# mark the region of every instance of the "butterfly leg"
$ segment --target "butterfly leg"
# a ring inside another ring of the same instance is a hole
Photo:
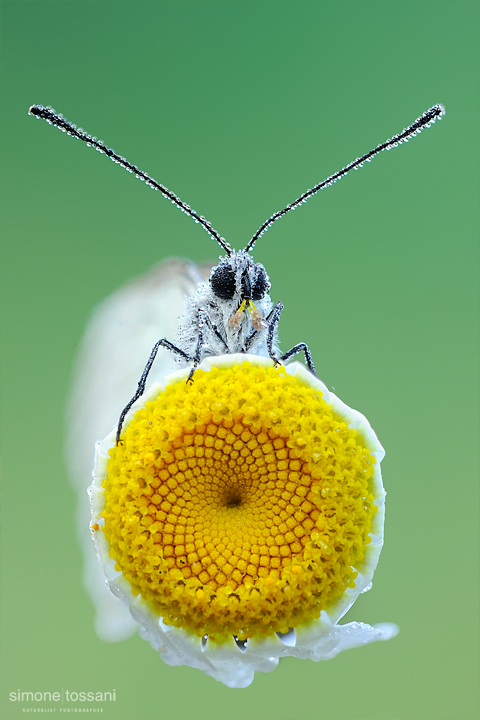
[[[284,307],[283,303],[278,302],[271,311],[266,320],[268,324],[267,331],[267,348],[270,358],[274,361],[275,367],[280,364],[280,360],[276,356],[273,349],[273,346],[275,334],[280,318],[281,312],[283,311]]]
[[[224,351],[228,351],[228,346],[220,334],[217,327],[212,322],[207,312],[202,307],[198,311],[197,321],[198,337],[196,349],[192,359],[194,363],[187,379],[187,383],[193,382],[193,376],[196,369],[202,358],[201,357],[202,350],[205,344],[205,336],[204,331],[206,327],[215,335],[217,339],[221,341]]]
[[[216,338],[218,340],[222,343],[224,353],[228,352],[228,346],[224,339],[221,335],[219,331],[217,326],[213,324],[207,312],[203,309],[199,309],[199,318],[201,314],[203,323],[211,332]]]
[[[275,331],[279,321],[281,313],[284,307],[283,303],[278,302],[270,312],[265,320],[267,327],[267,348],[270,357],[277,365],[279,361],[276,357],[273,351],[273,346]],[[245,343],[244,351],[247,352],[258,339],[263,331],[264,330],[254,330]]]
[[[282,362],[290,358],[291,356],[303,351],[304,353],[306,363],[311,373],[317,377],[318,377],[316,371],[309,348],[305,343],[299,343],[281,356],[280,361]]]
[[[204,335],[204,329],[206,322],[205,318],[209,318],[207,314],[202,308],[198,310],[197,320],[198,338],[196,347],[195,352],[192,359],[193,360],[193,364],[186,382],[191,384],[193,381],[193,376],[196,369],[201,360],[201,354],[202,348],[205,344]]]
[[[278,302],[266,318],[267,326],[267,347],[270,358],[274,361],[275,365],[279,364],[290,358],[291,356],[303,351],[305,356],[305,360],[309,370],[313,375],[317,376],[316,371],[311,354],[308,347],[305,343],[299,343],[285,353],[278,359],[273,350],[273,346],[275,331],[278,325],[281,313],[284,307],[282,303]],[[255,331],[248,339],[246,345],[246,351],[258,337],[258,331]]]
[[[118,423],[116,437],[116,443],[118,446],[124,420],[128,412],[132,406],[141,396],[143,394],[148,376],[159,349],[162,346],[179,356],[183,359],[190,362],[194,359],[179,348],[174,345],[164,338],[161,338],[154,346],[138,383],[138,386],[135,394],[122,411]]]

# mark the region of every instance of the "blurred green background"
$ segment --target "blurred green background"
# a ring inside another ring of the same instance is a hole
[[[478,53],[478,4],[474,2],[422,2],[186,1],[166,2],[2,2],[2,64],[4,271],[3,532],[3,718],[24,717],[21,704],[7,701],[11,690],[117,690],[117,703],[104,704],[103,717],[119,720],[472,720],[477,717],[477,413],[477,347]],[[220,252],[205,233],[168,203],[101,156],[26,114],[30,103],[49,104],[164,183],[205,216],[236,248],[244,245],[265,218],[311,186],[403,128],[435,102],[446,104],[446,118],[406,146],[382,156],[278,222],[258,243],[254,257],[271,273],[273,298],[286,304],[280,327],[282,348],[308,340],[321,377],[347,403],[367,414],[388,453],[383,468],[387,497],[386,543],[371,593],[361,596],[346,619],[398,622],[401,634],[392,641],[350,651],[324,664],[286,658],[272,675],[258,674],[249,689],[232,691],[194,669],[168,667],[138,636],[119,644],[103,644],[93,631],[93,610],[80,582],[81,555],[75,537],[75,503],[62,458],[65,406],[76,349],[92,307],[120,285],[168,255],[213,260]]]

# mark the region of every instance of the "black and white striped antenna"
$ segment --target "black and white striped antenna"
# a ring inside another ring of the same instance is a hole
[[[106,155],[114,162],[145,182],[150,187],[161,192],[164,197],[171,200],[181,211],[193,218],[195,222],[200,224],[228,255],[233,251],[226,241],[203,216],[199,216],[190,206],[182,201],[177,195],[121,156],[102,142],[91,136],[82,129],[71,123],[61,114],[57,113],[50,106],[32,105],[29,109],[29,114],[46,121],[71,136],[83,141],[89,146]]]
[[[67,121],[64,116],[55,112],[50,106],[32,105],[29,109],[29,114],[44,119],[50,124],[93,147],[98,151],[106,155],[113,161],[143,181],[150,187],[159,191],[183,212],[193,218],[196,223],[200,224],[228,255],[232,254],[232,249],[225,239],[221,236],[203,216],[199,216],[190,206],[185,203],[174,193],[108,147],[101,141],[89,135],[82,129]],[[445,113],[445,108],[440,104],[436,104],[426,111],[409,126],[400,133],[387,140],[299,196],[295,201],[269,217],[260,227],[245,247],[245,252],[251,251],[257,240],[267,231],[276,220],[305,203],[308,199],[322,189],[331,185],[344,176],[351,170],[361,168],[365,162],[369,162],[379,153],[385,150],[389,150],[413,138],[425,128],[430,127],[437,119],[441,119]]]
[[[384,150],[389,150],[409,140],[414,137],[424,129],[430,127],[437,119],[441,119],[445,113],[445,108],[440,104],[436,104],[426,111],[409,126],[400,133],[382,143],[372,150],[349,164],[339,171],[330,176],[325,180],[305,192],[293,202],[281,210],[275,213],[263,223],[251,239],[245,248],[245,252],[251,250],[254,246],[257,240],[269,229],[274,222],[290,211],[295,209],[303,204],[320,190],[331,185],[344,176],[351,170],[362,167],[365,161],[370,162],[374,156]]]

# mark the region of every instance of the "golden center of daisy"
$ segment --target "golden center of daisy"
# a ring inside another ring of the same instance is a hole
[[[166,622],[218,640],[235,634],[239,639],[286,630],[316,618],[350,587],[355,587],[355,566],[363,560],[375,507],[371,483],[374,459],[354,431],[336,417],[320,392],[278,368],[244,364],[196,372],[193,385],[175,381],[137,413],[124,432],[121,444],[110,451],[105,487],[104,532],[113,558],[136,594],[140,594]]]

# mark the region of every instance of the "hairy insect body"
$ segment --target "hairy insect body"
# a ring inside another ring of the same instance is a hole
[[[249,254],[242,250],[220,259],[220,264],[212,269],[210,280],[199,284],[195,293],[186,299],[185,314],[180,320],[175,344],[188,355],[194,358],[199,340],[199,334],[203,336],[198,355],[200,362],[207,356],[247,352],[269,357],[267,342],[269,324],[267,320],[272,310],[272,303],[268,291],[270,283],[263,265],[255,264]],[[272,347],[273,352],[277,357],[276,327],[275,322]],[[253,296],[258,296],[257,300],[253,301]]]

